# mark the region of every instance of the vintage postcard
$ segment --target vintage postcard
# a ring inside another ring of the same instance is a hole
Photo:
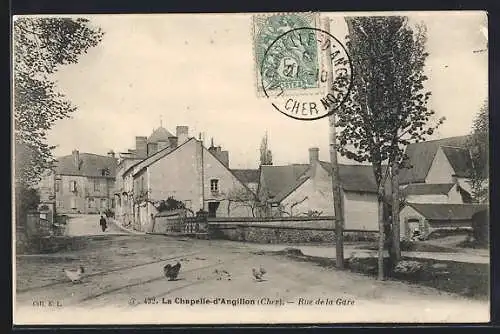
[[[13,272],[14,324],[144,324],[411,323],[488,322],[490,318],[488,91],[488,13],[473,11],[433,12],[325,12],[275,13],[14,16],[12,22],[13,162]]]

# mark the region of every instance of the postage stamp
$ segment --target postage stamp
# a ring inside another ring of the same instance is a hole
[[[255,14],[252,19],[253,25],[254,69],[255,69],[256,91],[257,95],[261,97],[265,96],[262,77],[262,66],[269,77],[273,69],[281,67],[281,70],[286,72],[286,75],[277,77],[271,82],[265,82],[271,86],[266,89],[272,89],[272,87],[281,85],[286,88],[285,95],[294,94],[294,95],[315,94],[320,93],[320,83],[318,79],[317,74],[321,65],[319,55],[318,43],[314,38],[310,40],[305,36],[306,40],[302,44],[303,50],[290,50],[286,57],[280,60],[273,58],[270,53],[266,62],[265,56],[270,46],[276,44],[276,40],[286,32],[299,28],[319,28],[320,22],[320,13],[306,12],[304,13],[289,13]],[[295,45],[293,39],[286,40],[286,45]]]
[[[352,65],[348,54],[344,46],[329,32],[316,28],[297,28],[288,31],[278,37],[268,47],[261,62],[261,86],[265,96],[270,100],[275,109],[285,115],[295,119],[308,120],[316,120],[332,114],[347,98],[352,84]],[[296,94],[298,90],[307,90],[315,87],[319,94],[309,95]]]

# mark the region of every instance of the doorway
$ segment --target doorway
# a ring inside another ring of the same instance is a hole
[[[216,213],[218,208],[220,204],[220,202],[209,202],[208,205],[208,217],[212,218],[216,217]]]

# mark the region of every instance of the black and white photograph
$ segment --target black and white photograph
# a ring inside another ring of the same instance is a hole
[[[12,183],[13,325],[271,324],[366,323],[478,323],[490,321],[488,18],[486,11],[455,11],[359,12],[304,12],[152,14],[22,15],[12,17]]]

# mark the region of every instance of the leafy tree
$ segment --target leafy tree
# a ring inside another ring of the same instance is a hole
[[[385,183],[391,170],[393,175],[397,178],[397,170],[405,165],[404,149],[410,143],[426,140],[445,119],[441,119],[432,125],[428,125],[435,113],[426,107],[431,93],[424,90],[424,83],[427,79],[424,73],[424,65],[428,54],[425,50],[426,36],[425,26],[419,25],[414,29],[407,24],[407,18],[398,16],[385,17],[346,17],[349,33],[346,44],[355,72],[352,77],[353,87],[347,100],[338,111],[336,125],[341,130],[337,133],[340,154],[354,161],[371,163],[378,188],[379,218],[379,279],[383,279],[384,214]],[[399,234],[397,218],[400,212],[393,208],[392,216],[394,225],[392,231]],[[399,235],[394,235],[393,245],[397,250],[399,242]],[[384,171],[384,164],[391,166]],[[392,254],[397,258],[399,254]]]
[[[479,112],[474,120],[472,128],[472,132],[467,142],[467,146],[470,152],[472,163],[472,167],[469,173],[468,183],[471,187],[471,193],[473,202],[480,203],[487,202],[489,193],[488,181],[489,177],[489,161],[488,157],[489,151],[489,136],[488,101],[485,101]]]
[[[166,211],[171,211],[179,209],[185,209],[185,205],[182,201],[178,201],[171,196],[164,200],[160,201],[156,207],[159,212]]]
[[[267,131],[266,133],[262,140],[260,148],[260,165],[271,165],[273,164],[272,159],[272,153],[268,148],[268,138]]]
[[[77,63],[80,56],[90,48],[95,46],[102,40],[103,32],[98,28],[91,27],[88,20],[83,18],[74,19],[70,18],[40,18],[16,17],[13,23],[14,85],[14,126],[16,158],[16,182],[29,186],[37,185],[43,172],[53,164],[52,147],[47,144],[46,135],[56,121],[67,117],[77,109],[57,89],[53,75],[61,65]]]

